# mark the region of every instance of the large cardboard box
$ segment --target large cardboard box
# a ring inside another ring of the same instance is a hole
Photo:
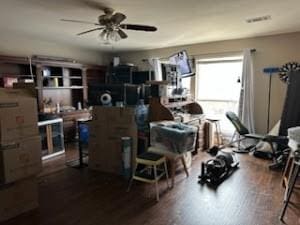
[[[135,123],[134,112],[134,108],[126,107],[109,107],[95,106],[93,109],[93,114],[92,112],[93,120],[92,124],[103,124],[103,122],[108,122],[111,124],[126,125]]]
[[[11,144],[15,142],[15,140],[21,139],[25,137],[35,136],[38,135],[38,128],[37,124],[38,120],[36,99],[30,96],[21,90],[13,90],[0,89],[0,144],[3,145]]]
[[[0,147],[0,183],[9,183],[38,174],[42,170],[41,153],[41,143],[40,136],[33,136],[35,137],[30,137],[19,141],[14,144]]]
[[[27,179],[16,182],[8,185],[4,185],[0,186],[0,222],[2,222],[17,216],[28,211],[38,208],[38,190],[35,176],[31,178]]]
[[[96,143],[91,145],[89,155],[89,168],[95,170],[116,174],[121,174],[122,170],[122,155],[121,144],[121,140],[106,140],[105,142],[101,144]]]
[[[120,107],[104,107],[96,106],[93,110],[93,120],[90,127],[89,152],[89,168],[95,170],[117,174],[121,174],[122,170],[122,148],[121,137],[132,137],[132,167],[134,166],[137,149],[137,127],[135,121],[135,117],[134,108]]]

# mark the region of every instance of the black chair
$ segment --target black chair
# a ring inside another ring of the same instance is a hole
[[[238,140],[233,141],[229,144],[231,145],[234,143],[238,142],[238,149],[233,152],[240,153],[248,153],[254,150],[256,151],[256,145],[253,145],[242,149],[240,144],[242,140],[249,139],[254,139],[258,141],[264,141],[268,143],[270,145],[272,152],[269,157],[265,157],[268,158],[273,159],[275,163],[278,156],[279,156],[275,149],[274,144],[277,144],[278,147],[284,145],[282,146],[287,146],[288,140],[288,138],[284,136],[264,135],[257,134],[253,133],[250,133],[248,129],[244,126],[238,117],[235,113],[229,111],[229,112],[226,113],[226,117],[228,118],[235,128],[239,136]],[[256,154],[258,155],[260,154],[257,150]],[[261,153],[264,154],[266,153]]]

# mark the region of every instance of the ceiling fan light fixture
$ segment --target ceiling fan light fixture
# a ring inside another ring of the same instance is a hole
[[[120,39],[121,41],[121,36],[119,34],[117,30],[114,30],[110,32],[109,39],[115,42],[119,41]]]
[[[99,38],[106,43],[112,41],[112,42],[116,42],[122,39],[118,31],[119,30],[113,29],[111,30],[105,29],[100,33]]]
[[[105,29],[103,30],[102,31],[99,35],[99,38],[102,40],[106,40],[107,38],[107,32]]]

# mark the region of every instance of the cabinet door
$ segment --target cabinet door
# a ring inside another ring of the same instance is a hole
[[[42,143],[42,157],[48,158],[46,157],[56,153],[64,151],[64,139],[63,132],[62,123],[53,123],[55,124],[51,124],[40,126],[39,129],[40,134]]]
[[[48,125],[51,126],[52,135],[52,143],[53,153],[59,152],[64,150],[64,141],[63,130],[62,123],[55,123],[55,124]]]
[[[47,156],[49,154],[48,150],[48,146],[47,131],[46,126],[41,126],[39,127],[39,131],[41,138],[42,148],[41,152],[42,150],[42,157]]]

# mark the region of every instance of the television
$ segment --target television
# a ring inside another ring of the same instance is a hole
[[[154,75],[154,71],[133,71],[132,74],[132,84],[145,84],[148,80],[149,82],[149,77],[150,75],[150,80],[154,80],[155,76]]]
[[[175,54],[170,57],[169,58],[169,62],[172,64],[176,65],[178,68],[178,72],[181,76],[182,78],[187,77],[193,76],[194,74],[191,68],[191,66],[189,62],[189,58],[187,53],[186,50],[183,50]]]

